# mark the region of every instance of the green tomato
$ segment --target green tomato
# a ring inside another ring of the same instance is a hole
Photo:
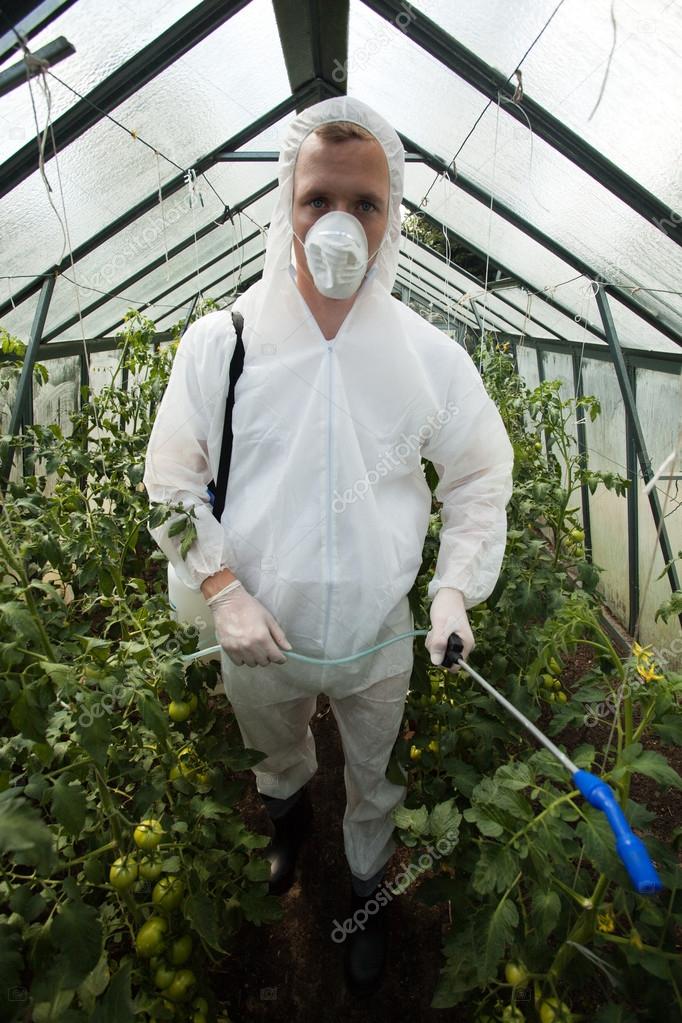
[[[160,822],[156,819],[146,819],[137,826],[134,831],[134,840],[137,846],[146,851],[150,851],[157,847],[164,832]]]
[[[463,748],[469,748],[474,744],[476,737],[474,730],[470,727],[466,727],[459,733],[459,739],[460,743]]]
[[[119,891],[125,891],[135,882],[138,876],[138,862],[133,858],[125,856],[118,858],[110,868],[109,879],[112,886]]]
[[[170,986],[176,975],[176,970],[165,964],[160,964],[155,972],[154,979],[154,983],[158,990],[163,990]]]
[[[571,540],[572,541],[577,544],[583,542],[585,538],[585,534],[583,530],[578,528],[575,528],[570,531],[568,535]]]
[[[541,1023],[561,1023],[570,1020],[571,1014],[567,1005],[552,996],[540,1003],[539,1012]]]
[[[165,946],[165,940],[164,936],[168,926],[167,921],[162,917],[153,914],[141,927],[136,936],[136,948],[140,956],[147,958],[158,955],[162,952]]]
[[[177,972],[172,984],[164,991],[164,996],[174,1002],[187,1000],[190,996],[191,990],[196,983],[196,979],[194,973],[190,970],[184,969]]]
[[[184,892],[184,885],[181,879],[175,875],[169,875],[160,879],[156,884],[152,892],[152,902],[159,909],[165,912],[170,912],[179,906]]]
[[[183,722],[188,719],[191,713],[191,707],[189,702],[183,701],[174,701],[169,704],[169,714],[172,720],[176,722]]]
[[[156,880],[160,875],[162,871],[161,859],[144,856],[139,861],[139,873],[142,878],[146,880]]]
[[[511,1005],[509,1005],[504,1007],[502,1014],[502,1023],[525,1023],[525,1017],[519,1008]]]
[[[566,703],[568,699],[567,695],[565,692],[561,691],[556,694],[556,697],[558,701],[562,703]]]
[[[201,1013],[208,1013],[208,1003],[206,999],[198,996],[194,999],[192,1003],[192,1007]]]
[[[547,689],[553,689],[555,680],[553,676],[546,673],[542,675],[543,682],[543,686]]]
[[[508,983],[514,986],[525,984],[529,980],[529,975],[527,970],[523,964],[518,964],[514,962],[508,962],[505,967],[505,977]]]
[[[185,963],[190,956],[192,951],[192,938],[190,934],[186,933],[174,941],[171,948],[170,957],[171,963],[175,966],[179,966]]]

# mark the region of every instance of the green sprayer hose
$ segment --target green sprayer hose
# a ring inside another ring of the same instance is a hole
[[[337,659],[320,659],[296,653],[291,650],[287,651],[281,650],[284,657],[321,666],[343,664],[348,663],[366,656],[388,645],[403,639],[416,636],[424,636],[428,635],[428,630],[413,630],[398,635],[358,653]],[[187,655],[183,655],[182,659],[186,663],[192,662],[202,657],[220,653],[221,649],[220,644]]]

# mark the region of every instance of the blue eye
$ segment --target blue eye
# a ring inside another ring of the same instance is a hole
[[[360,206],[371,207],[371,209],[376,209],[375,204],[368,200],[364,200],[360,202]],[[364,212],[368,212],[370,211],[366,209],[362,211]]]
[[[321,198],[319,197],[310,201],[310,205],[317,209],[321,208],[317,206],[314,206],[315,203],[322,203],[325,201]]]

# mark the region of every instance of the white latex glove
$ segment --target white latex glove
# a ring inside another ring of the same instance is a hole
[[[476,644],[470,627],[461,592],[453,588],[441,587],[436,593],[430,608],[431,629],[427,635],[425,645],[431,655],[432,664],[441,666],[445,654],[449,635],[453,632],[457,633],[463,643],[462,659],[466,660]],[[454,673],[461,669],[454,664],[448,670]]]
[[[235,665],[264,666],[271,662],[286,663],[280,648],[292,649],[283,631],[275,619],[259,601],[247,592],[239,580],[235,580],[206,601],[212,613],[217,640]]]

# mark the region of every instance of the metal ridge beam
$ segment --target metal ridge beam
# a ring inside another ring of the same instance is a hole
[[[322,100],[325,89],[322,81],[332,81],[336,63],[340,62],[342,67],[346,67],[348,43],[349,0],[335,0],[334,4],[325,0],[273,0],[273,7],[289,82],[292,93],[296,93],[301,87],[312,80],[319,81],[317,101]]]

